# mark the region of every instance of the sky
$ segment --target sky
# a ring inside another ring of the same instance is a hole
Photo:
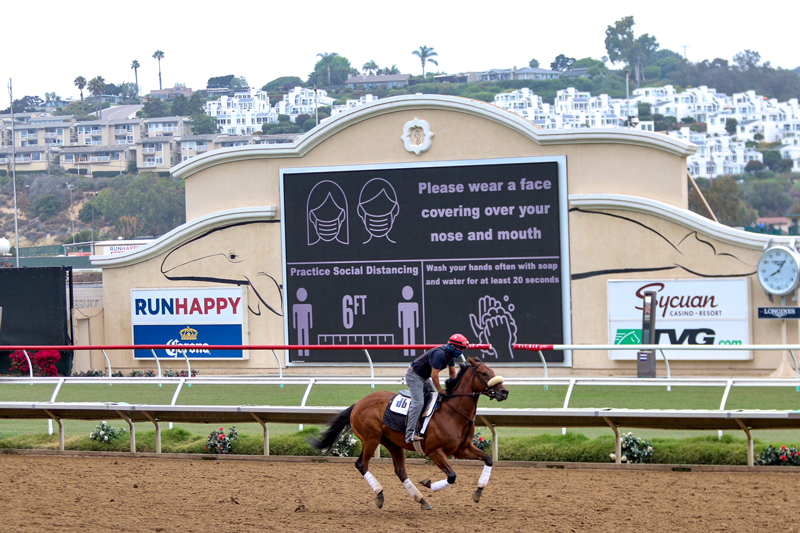
[[[356,69],[372,59],[381,67],[396,65],[402,73],[421,74],[421,64],[411,52],[424,45],[435,49],[439,65],[426,68],[450,73],[526,66],[535,57],[545,69],[559,53],[576,58],[605,56],[605,28],[625,16],[635,16],[634,35],[654,34],[661,46],[683,54],[691,61],[720,57],[729,60],[744,49],[756,50],[774,66],[792,69],[800,66],[794,31],[788,26],[800,16],[800,2],[779,0],[764,5],[711,2],[707,0],[656,2],[609,0],[601,2],[516,2],[499,4],[431,0],[421,3],[397,2],[274,2],[210,3],[141,0],[134,3],[89,2],[81,5],[45,0],[37,3],[35,17],[26,2],[5,2],[0,11],[7,23],[2,30],[4,49],[0,61],[0,79],[5,88],[13,78],[13,98],[55,92],[63,99],[80,96],[72,81],[79,75],[89,79],[99,75],[108,83],[134,82],[133,60],[140,62],[139,82],[144,94],[158,87],[158,62],[151,57],[156,50],[164,51],[161,67],[164,88],[183,83],[194,90],[204,88],[209,77],[231,74],[245,77],[251,86],[259,87],[280,76],[297,76],[305,80],[318,59],[317,54],[335,52],[348,58]],[[8,90],[0,94],[0,108],[8,107]]]

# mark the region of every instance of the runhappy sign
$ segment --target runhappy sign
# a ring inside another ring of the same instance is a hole
[[[245,323],[246,294],[241,287],[234,288],[150,289],[133,289],[131,296],[131,310],[134,344],[153,344],[172,345],[175,349],[155,350],[159,358],[182,358],[184,349],[188,357],[198,359],[245,359],[247,354],[241,350],[210,350],[203,347],[210,345],[243,345],[246,339]],[[135,350],[135,358],[153,358],[151,350]]]

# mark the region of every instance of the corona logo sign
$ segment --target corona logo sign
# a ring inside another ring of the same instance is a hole
[[[194,329],[188,326],[180,331],[181,340],[188,341],[192,341],[197,340],[198,336],[198,330]]]

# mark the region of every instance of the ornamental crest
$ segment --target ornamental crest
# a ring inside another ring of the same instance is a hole
[[[429,150],[432,144],[432,139],[434,135],[431,131],[428,121],[415,118],[404,125],[404,135],[400,138],[404,141],[405,149],[418,155]]]

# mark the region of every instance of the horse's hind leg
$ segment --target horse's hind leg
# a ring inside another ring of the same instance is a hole
[[[431,510],[432,506],[426,501],[420,492],[407,475],[405,460],[405,450],[391,442],[388,438],[384,437],[381,442],[389,451],[392,457],[394,465],[395,473],[411,496],[418,502],[423,510]]]
[[[368,483],[376,495],[375,500],[376,505],[380,510],[384,503],[384,498],[383,489],[380,483],[369,470],[369,463],[371,455],[377,447],[378,443],[375,439],[366,439],[358,435],[362,442],[362,452],[355,464],[356,467]]]

